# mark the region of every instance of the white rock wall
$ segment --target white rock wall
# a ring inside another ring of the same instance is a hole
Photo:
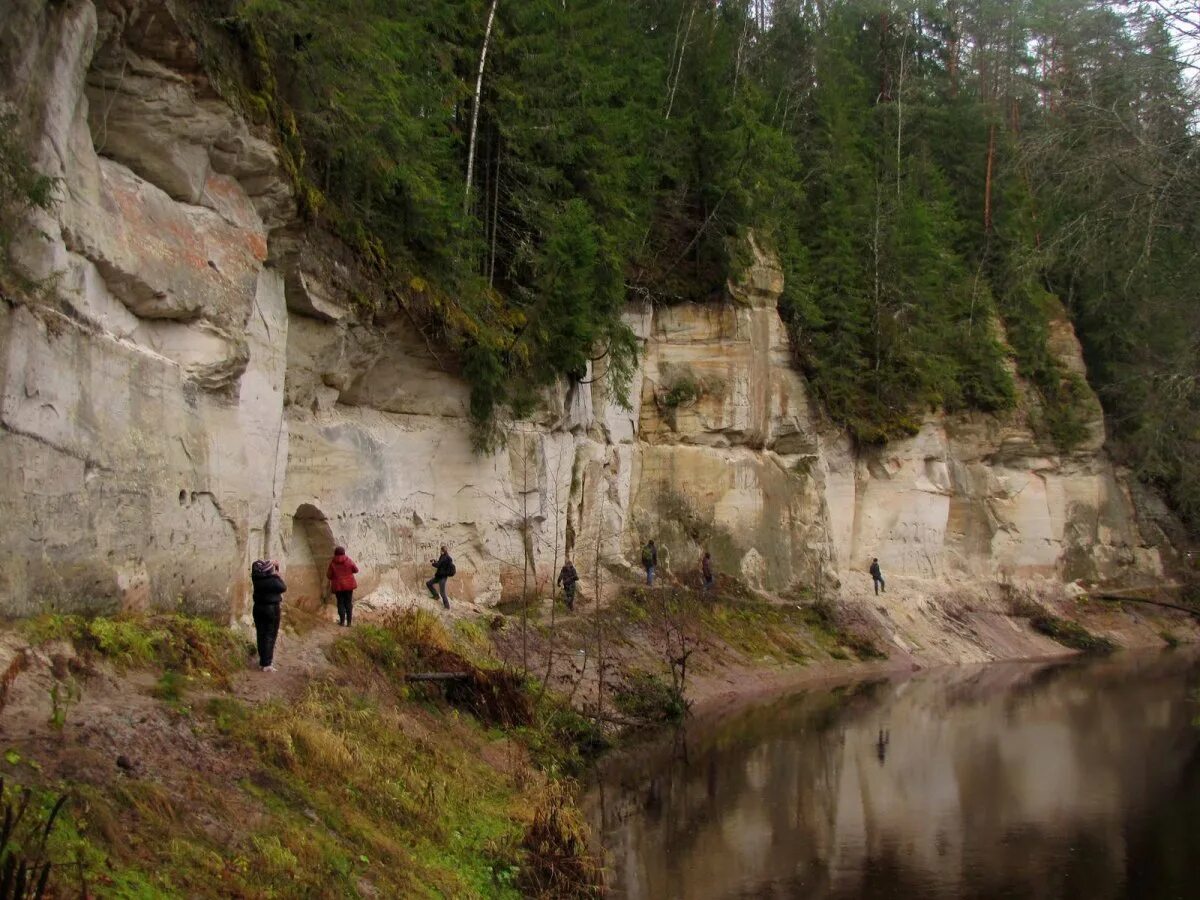
[[[507,447],[481,456],[471,446],[465,382],[399,310],[363,310],[353,265],[328,237],[302,234],[269,137],[248,127],[211,91],[186,27],[165,0],[10,0],[0,27],[0,94],[27,122],[38,165],[62,181],[62,201],[51,215],[35,216],[16,247],[15,262],[32,277],[51,278],[43,301],[0,303],[0,455],[10,476],[0,488],[0,612],[25,613],[48,607],[188,606],[243,615],[249,562],[264,553],[282,558],[292,601],[312,606],[323,598],[325,561],[334,542],[344,543],[363,568],[361,594],[388,601],[419,598],[439,544],[449,544],[459,569],[452,596],[486,603],[517,595],[528,578],[544,586],[571,545],[589,595],[635,573],[640,543],[657,537],[664,576],[692,579],[701,548],[713,551],[718,567],[771,594],[818,586],[862,598],[871,556],[917,606],[945,592],[980,590],[1002,578],[1058,584],[1066,578],[1149,579],[1160,575],[1158,552],[1142,542],[1125,486],[1102,451],[1103,423],[1096,415],[1088,444],[1067,458],[1048,452],[1018,413],[1009,419],[930,416],[917,436],[882,449],[859,450],[824,421],[791,363],[787,335],[776,309],[783,273],[755,244],[753,264],[722,304],[630,309],[628,320],[645,349],[625,405],[608,396],[602,372],[551,392],[536,420],[509,424]],[[1055,345],[1073,367],[1083,367],[1069,329],[1056,329]]]
[[[36,216],[15,249],[15,263],[32,277],[46,279],[41,293],[52,302],[0,304],[0,454],[11,474],[0,489],[5,551],[0,568],[0,604],[8,614],[55,608],[101,608],[180,605],[221,614],[243,610],[248,562],[270,549],[287,451],[282,405],[288,320],[281,276],[265,266],[268,233],[250,192],[211,164],[218,159],[237,171],[240,159],[275,159],[269,142],[252,138],[230,109],[210,102],[209,126],[218,117],[244,141],[219,143],[202,134],[191,151],[173,155],[173,179],[151,161],[173,142],[147,140],[136,98],[120,108],[97,84],[105,65],[126,65],[146,85],[169,81],[180,95],[203,95],[203,81],[187,82],[166,63],[186,55],[189,42],[160,3],[22,2],[10,3],[0,30],[0,58],[8,75],[4,98],[29,125],[34,157],[43,171],[61,180],[60,201],[52,214]],[[102,155],[107,144],[141,147],[141,159]],[[193,196],[171,196],[185,174],[199,186]],[[95,115],[99,104],[125,109],[125,118]],[[179,114],[179,129],[195,121],[186,109]]]

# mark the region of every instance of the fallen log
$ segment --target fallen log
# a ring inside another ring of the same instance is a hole
[[[1200,618],[1200,609],[1167,602],[1119,594],[1105,593],[1097,593],[1087,595],[1092,598],[1116,603],[1133,602],[1181,611]]]
[[[647,723],[602,714],[590,713],[582,713],[583,716],[593,720],[625,727],[638,727]]]

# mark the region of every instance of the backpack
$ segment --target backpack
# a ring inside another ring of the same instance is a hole
[[[647,546],[643,548],[641,557],[643,566],[649,566],[653,564],[654,560],[654,555],[652,550]]]
[[[453,561],[451,559],[447,567],[446,573],[448,577],[452,577],[456,575],[456,567]]]

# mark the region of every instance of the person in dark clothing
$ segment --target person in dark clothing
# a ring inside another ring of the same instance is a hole
[[[435,568],[434,576],[425,583],[433,599],[438,599],[439,595],[445,609],[450,607],[446,591],[446,583],[448,578],[457,574],[452,557],[448,554],[447,547],[443,544],[440,548],[440,556],[435,560],[429,560]]]
[[[703,590],[708,591],[712,589],[715,583],[711,556],[709,552],[705,551],[700,562],[700,567]]]
[[[872,577],[876,596],[885,589],[885,584],[877,558],[873,558],[869,571]]]
[[[646,582],[648,586],[653,586],[657,563],[657,549],[654,540],[650,540],[642,551],[642,565],[646,572]]]
[[[339,625],[349,627],[352,621],[353,601],[353,591],[358,587],[354,575],[360,570],[340,545],[334,549],[334,554],[327,569],[327,575],[336,598],[339,621]]]
[[[280,623],[280,610],[283,594],[288,588],[280,576],[278,562],[270,560],[258,560],[253,563],[251,574],[253,589],[253,616],[256,632],[256,641],[260,667],[263,672],[274,672],[273,656]]]
[[[579,580],[578,572],[569,558],[565,562],[558,577],[558,583],[563,586],[565,602],[569,610],[573,610],[576,586]]]

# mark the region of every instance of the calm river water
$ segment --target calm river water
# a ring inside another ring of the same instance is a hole
[[[604,760],[588,806],[609,855],[612,896],[638,900],[729,898],[1104,898],[1200,898],[1200,703],[1200,661],[1193,652],[1176,651],[1155,655],[1121,654],[1102,660],[958,668],[798,694],[712,721],[692,721],[685,730]]]

